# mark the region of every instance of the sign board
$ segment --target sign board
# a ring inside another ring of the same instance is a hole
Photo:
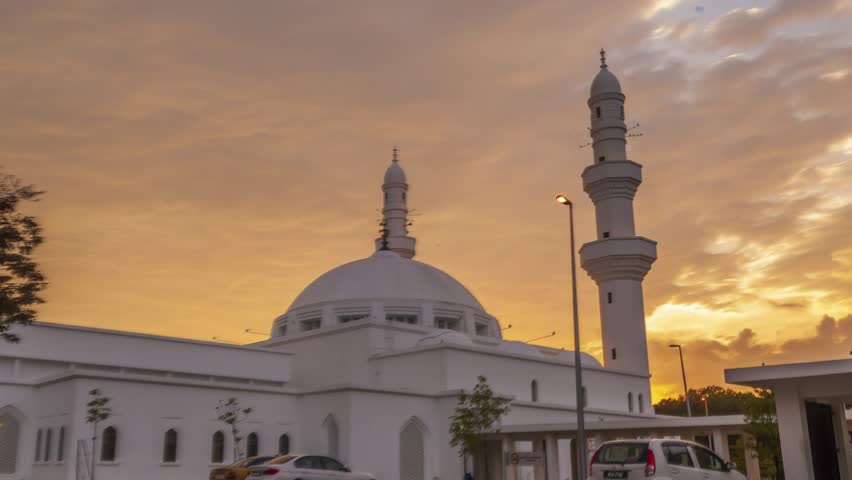
[[[544,459],[543,453],[533,452],[509,452],[507,455],[507,460],[509,465],[536,465],[541,463]]]

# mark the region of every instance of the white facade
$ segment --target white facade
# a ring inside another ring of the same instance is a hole
[[[205,478],[213,463],[214,434],[225,435],[224,464],[233,460],[231,434],[216,418],[217,402],[232,397],[255,409],[240,430],[256,436],[259,454],[276,454],[285,440],[292,451],[332,454],[356,470],[372,472],[380,480],[462,479],[463,465],[456,451],[449,447],[448,425],[460,390],[474,387],[478,375],[485,375],[497,394],[511,399],[512,412],[501,423],[507,431],[537,431],[537,427],[563,425],[575,418],[574,353],[501,339],[500,324],[463,285],[444,272],[414,259],[416,243],[407,230],[408,182],[395,154],[383,181],[384,231],[372,256],[333,269],[312,282],[272,324],[270,339],[252,345],[240,346],[42,323],[18,330],[23,342],[0,349],[0,479],[84,479],[86,453],[92,433],[84,418],[90,389],[98,388],[108,397],[114,414],[100,426],[95,454],[98,480],[175,479]],[[582,355],[589,424],[640,425],[650,428],[666,419],[653,416],[643,317],[642,279],[656,257],[655,243],[635,236],[632,199],[640,180],[639,166],[624,157],[623,95],[615,78],[605,67],[594,81],[590,101],[595,156],[608,157],[587,168],[582,179],[596,205],[599,239],[582,247],[583,264],[601,288],[604,346],[619,352],[606,360],[606,368],[589,355]],[[104,458],[102,443],[106,429],[115,432],[115,458]],[[178,435],[174,462],[164,452],[166,435]],[[615,297],[613,304],[603,301],[611,291]],[[558,444],[551,436],[551,450]]]

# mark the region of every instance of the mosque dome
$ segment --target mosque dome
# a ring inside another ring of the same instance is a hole
[[[405,175],[404,171],[399,164],[398,161],[393,161],[387,169],[385,173],[384,180],[384,184],[403,184],[407,183],[406,175]]]
[[[601,363],[594,357],[584,352],[581,352],[581,365],[597,367],[602,368]],[[574,351],[567,351],[560,351],[557,357],[561,360],[569,361],[573,363],[574,359]]]
[[[348,263],[333,269],[319,277],[306,287],[290,306],[290,310],[324,303],[366,299],[425,300],[450,303],[482,310],[482,306],[464,286],[448,274],[436,268],[421,262],[404,258],[389,250],[381,250],[366,258]]]
[[[621,87],[619,82],[615,75],[606,68],[604,66],[595,77],[592,83],[590,93],[591,97],[607,93],[622,93]]]

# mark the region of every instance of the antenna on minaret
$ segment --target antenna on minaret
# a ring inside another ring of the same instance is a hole
[[[600,57],[601,63],[600,67],[601,69],[605,69],[607,68],[606,59],[606,54],[605,50],[601,47],[600,53]]]
[[[640,124],[636,123],[635,125],[626,130],[626,133],[625,138],[634,137],[640,137],[645,135],[641,132],[637,132],[631,133],[630,132],[635,130],[635,129],[639,128]]]

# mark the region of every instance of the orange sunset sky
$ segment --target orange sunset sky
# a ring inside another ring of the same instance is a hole
[[[681,392],[679,363],[670,342],[682,342],[691,386],[723,383],[723,368],[849,357],[852,339],[852,2],[844,0],[370,1],[48,1],[4,2],[0,25],[0,166],[47,191],[38,205],[26,206],[44,225],[46,241],[36,254],[50,283],[39,311],[41,320],[192,338],[250,342],[262,339],[243,330],[266,331],[307,283],[332,267],[371,254],[381,205],[380,181],[396,144],[409,179],[419,259],[445,270],[464,283],[505,326],[507,338],[526,340],[558,331],[541,345],[572,346],[567,210],[554,205],[553,195],[562,192],[577,201],[577,245],[594,239],[594,213],[579,176],[589,163],[587,98],[602,46],[627,96],[626,120],[645,136],[630,138],[628,157],[643,164],[644,181],[636,198],[637,233],[658,241],[658,259],[644,284],[654,398]],[[578,274],[583,348],[601,356],[596,286],[582,270]]]

